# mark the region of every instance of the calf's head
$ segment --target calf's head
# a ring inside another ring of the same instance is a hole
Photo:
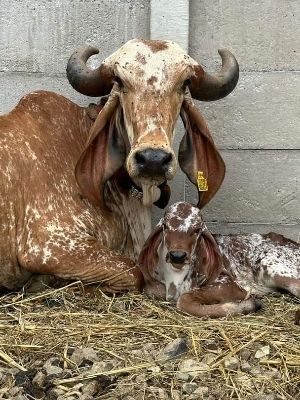
[[[154,230],[147,240],[139,256],[139,264],[146,280],[150,277],[155,278],[154,272],[158,263],[158,250],[160,245],[165,246],[166,262],[172,265],[175,270],[179,271],[184,269],[188,272],[186,267],[189,266],[196,280],[200,277],[202,282],[204,277],[206,283],[212,282],[219,274],[222,268],[222,258],[217,244],[213,237],[208,230],[203,220],[200,209],[187,202],[178,202],[168,207],[165,212],[164,216]]]
[[[205,101],[217,100],[229,94],[234,88],[238,80],[238,65],[233,55],[228,50],[219,50],[222,60],[222,70],[213,76],[206,73],[199,64],[183,51],[176,43],[169,41],[156,41],[135,39],[128,42],[101,63],[97,69],[91,70],[86,64],[89,57],[99,52],[94,47],[86,47],[78,50],[70,58],[67,68],[67,76],[73,87],[81,93],[91,96],[101,96],[110,94],[109,99],[99,114],[92,128],[87,145],[76,167],[76,177],[83,194],[95,203],[103,203],[103,189],[106,181],[120,168],[124,167],[132,181],[143,190],[144,202],[153,203],[158,195],[157,187],[166,181],[171,180],[176,172],[177,160],[172,147],[174,134],[174,127],[180,113],[186,128],[186,133],[181,142],[178,158],[179,163],[182,169],[193,183],[197,184],[197,172],[202,170],[208,181],[208,190],[199,200],[199,206],[206,204],[215,193],[223,180],[225,169],[223,161],[214,144],[203,118],[192,103],[192,98]]]

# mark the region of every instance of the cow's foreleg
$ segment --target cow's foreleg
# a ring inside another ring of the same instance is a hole
[[[84,243],[84,245],[75,250],[66,250],[60,247],[51,247],[44,258],[36,257],[31,257],[24,254],[18,258],[24,269],[34,273],[55,275],[59,278],[77,280],[88,283],[98,283],[106,290],[110,292],[121,292],[131,290],[141,290],[143,283],[143,278],[140,271],[132,260],[113,251],[107,249],[99,248],[99,245],[95,244]]]
[[[256,299],[250,298],[246,299],[247,295],[246,291],[241,288],[233,282],[219,285],[210,285],[189,293],[184,294],[180,296],[177,302],[177,308],[192,315],[198,316],[221,317],[231,315],[245,314],[256,311],[260,306]]]

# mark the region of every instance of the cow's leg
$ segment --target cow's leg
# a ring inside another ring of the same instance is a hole
[[[133,261],[126,257],[119,254],[115,251],[101,248],[97,242],[93,243],[86,242],[81,246],[76,249],[73,249],[56,246],[51,246],[51,249],[47,249],[43,257],[32,256],[27,253],[19,255],[19,261],[23,268],[33,273],[48,274],[56,276],[65,279],[73,279],[88,283],[99,283],[105,291],[112,292],[121,292],[131,290],[141,290],[143,283],[143,278],[141,273]]]
[[[246,291],[233,282],[230,283],[211,285],[199,289],[195,291],[184,294],[180,296],[177,302],[177,308],[192,315],[198,316],[221,317],[228,315],[246,314],[255,311],[260,308],[260,303],[253,298],[246,299],[247,295]]]

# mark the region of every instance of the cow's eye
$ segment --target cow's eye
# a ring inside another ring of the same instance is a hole
[[[189,78],[185,80],[182,87],[184,91],[191,83],[191,78],[190,80]]]
[[[114,77],[114,82],[117,83],[117,84],[121,90],[124,86],[122,80],[117,76]]]

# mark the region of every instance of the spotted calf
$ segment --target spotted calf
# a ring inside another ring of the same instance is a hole
[[[220,317],[229,314],[245,314],[256,310],[259,306],[258,298],[266,294],[283,289],[300,298],[300,245],[280,235],[273,233],[262,235],[258,234],[236,235],[211,235],[203,221],[200,210],[189,203],[181,202],[172,205],[167,209],[163,218],[146,241],[139,258],[139,264],[145,279],[146,284],[145,291],[149,294],[175,302],[178,308],[192,315]]]

